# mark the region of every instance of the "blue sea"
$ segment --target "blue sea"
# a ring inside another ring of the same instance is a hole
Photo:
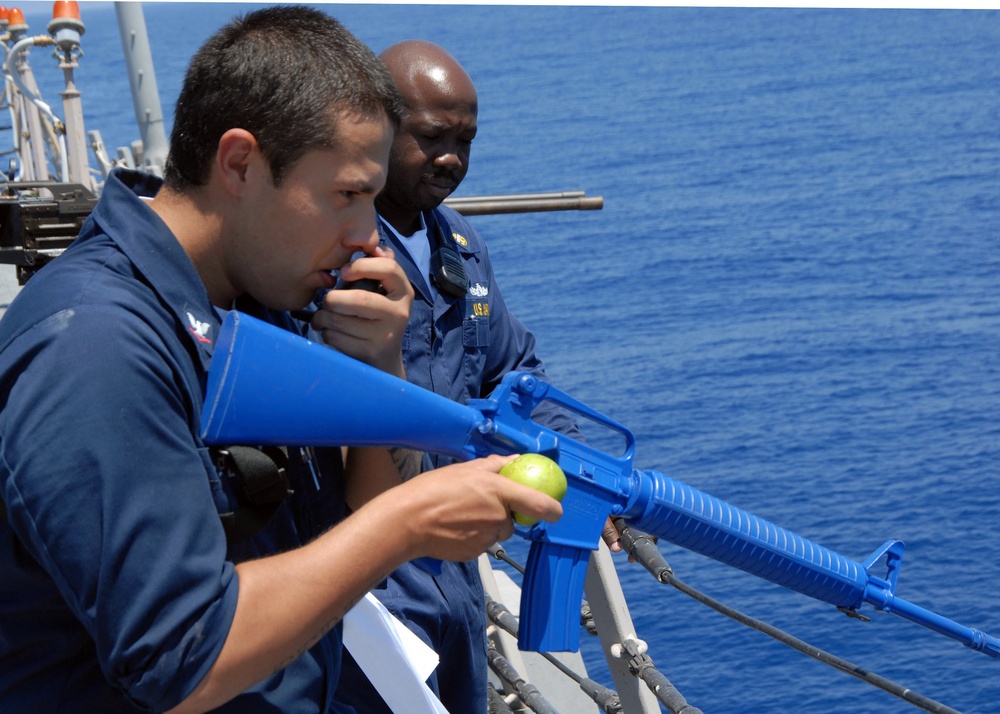
[[[631,428],[637,436],[637,466],[665,473],[860,561],[890,538],[906,542],[897,595],[959,622],[1000,636],[1000,57],[1000,11],[636,7],[356,5],[323,6],[378,52],[398,39],[424,38],[443,44],[463,63],[479,87],[480,128],[462,195],[582,190],[605,199],[602,211],[478,217],[509,306],[535,331],[550,376],[559,387]],[[910,712],[914,707],[704,608],[621,558],[617,563],[637,630],[654,661],[691,703],[709,714],[753,712]],[[847,618],[831,607],[662,542],[660,548],[681,580],[806,641],[963,712],[1000,712],[1000,662],[894,616],[874,612],[870,623]],[[81,3],[86,30],[77,80],[89,129],[100,129],[110,151],[138,137],[111,3]],[[197,45],[225,20],[250,5],[149,3],[145,7],[167,127],[186,63]],[[43,50],[30,56],[46,99],[57,108],[60,73]],[[583,645],[590,676],[610,685],[596,640]],[[32,32],[43,32],[50,3],[28,3]]]

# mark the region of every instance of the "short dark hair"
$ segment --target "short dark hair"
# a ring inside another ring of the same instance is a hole
[[[316,9],[295,5],[268,7],[236,17],[207,40],[191,60],[175,110],[170,149],[164,170],[165,184],[178,191],[206,184],[220,137],[231,128],[242,128],[254,134],[268,163],[276,185],[297,160],[312,149],[337,147],[338,114],[365,117],[384,116],[398,128],[402,112],[398,92],[384,64],[337,20]]]

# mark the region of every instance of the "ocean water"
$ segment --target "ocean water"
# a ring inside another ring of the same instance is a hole
[[[638,467],[658,470],[860,561],[889,538],[906,542],[897,595],[962,623],[1000,636],[996,593],[1000,568],[1000,12],[984,11],[508,6],[324,5],[376,51],[405,38],[431,39],[450,49],[472,74],[480,93],[480,129],[463,195],[582,189],[605,198],[602,211],[483,217],[475,222],[486,235],[507,302],[535,332],[553,382],[636,432]],[[707,712],[908,712],[914,707],[706,609],[622,560],[618,565],[636,627],[657,664],[692,704]],[[830,652],[964,712],[1000,712],[1000,662],[891,615],[875,613],[869,624],[846,618],[833,608],[663,542],[660,547],[681,580]],[[88,129],[100,128],[110,150],[136,137],[113,8],[109,3],[83,3],[85,53],[77,73]],[[249,5],[150,3],[145,8],[167,124],[188,57],[211,30]],[[31,62],[48,101],[57,107],[59,74],[44,52],[35,50]],[[592,677],[611,684],[595,642],[583,648]],[[42,31],[49,3],[28,3],[33,32]]]

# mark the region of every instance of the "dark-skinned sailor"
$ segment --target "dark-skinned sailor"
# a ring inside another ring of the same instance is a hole
[[[402,345],[407,380],[460,403],[489,395],[509,370],[527,371],[547,381],[541,360],[535,355],[536,337],[508,310],[495,277],[485,243],[469,222],[442,203],[460,184],[468,171],[472,143],[477,131],[478,101],[476,89],[465,69],[446,51],[434,43],[412,40],[392,45],[380,55],[394,79],[404,104],[404,118],[392,144],[386,186],[376,199],[382,244],[391,248],[413,286],[415,296]],[[476,561],[444,563],[441,574],[436,576],[410,563],[399,568],[374,593],[384,605],[439,654],[441,662],[428,682],[451,714],[487,711],[487,668],[484,597]],[[337,698],[365,713],[390,711],[353,660],[346,656]],[[554,409],[534,416],[542,423],[563,433],[580,434],[569,416]],[[446,464],[445,459],[425,454],[423,470]],[[352,506],[365,502],[364,493],[348,498]]]

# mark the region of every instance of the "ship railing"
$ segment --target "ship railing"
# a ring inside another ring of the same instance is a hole
[[[565,191],[561,192],[512,194],[502,195],[486,195],[463,197],[450,197],[443,202],[464,216],[470,216],[570,210],[600,210],[603,206],[603,198],[599,196],[586,196],[585,191]]]
[[[610,550],[602,541],[591,556],[584,587],[586,600],[581,605],[581,624],[588,633],[598,637],[615,688],[611,689],[570,669],[573,664],[586,671],[579,656],[523,653],[517,647],[517,604],[503,602],[510,592],[503,592],[497,576],[504,576],[491,566],[490,556],[523,574],[523,566],[508,555],[498,543],[479,559],[479,568],[486,596],[487,613],[490,623],[487,633],[494,663],[500,657],[518,677],[494,671],[501,683],[503,700],[514,711],[530,710],[540,714],[561,710],[548,703],[540,686],[544,671],[536,662],[544,659],[556,670],[575,682],[583,696],[590,699],[593,707],[610,714],[658,714],[663,706],[671,714],[700,714],[655,666],[647,653],[647,644],[637,636]],[[580,708],[574,701],[574,712]]]
[[[589,678],[573,671],[562,661],[546,653],[538,655],[574,681],[597,708],[609,714],[648,714],[661,711],[660,705],[670,714],[699,714],[701,710],[690,704],[665,675],[656,668],[643,641],[636,636],[609,548],[601,541],[599,549],[592,554],[585,585],[586,598],[581,609],[581,623],[588,633],[599,636],[616,691],[609,689]],[[732,608],[701,592],[679,579],[660,551],[655,539],[617,519],[622,547],[631,560],[645,568],[659,584],[668,585],[709,608],[818,661],[892,695],[919,709],[936,714],[960,714],[957,710],[860,666],[803,641],[776,627]],[[545,714],[555,711],[585,711],[574,702],[572,708],[561,710],[551,704],[538,684],[540,669],[534,662],[526,663],[526,657],[533,655],[517,649],[517,615],[500,601],[505,594],[499,584],[506,574],[491,567],[489,555],[523,574],[523,566],[508,555],[501,545],[495,545],[479,561],[490,625],[487,632],[491,651],[491,664],[502,688],[491,705],[491,712],[528,711]],[[577,658],[577,665],[584,670],[581,658]]]
[[[504,602],[511,595],[498,584],[505,574],[493,569],[488,557],[496,558],[522,574],[523,566],[510,557],[501,545],[495,545],[478,560],[490,623],[487,634],[490,645],[521,676],[514,682],[497,672],[503,688],[501,694],[506,702],[543,714],[547,710],[533,708],[539,697],[545,697],[546,689],[526,702],[516,681],[540,686],[543,679],[551,682],[539,661],[543,660],[574,682],[579,689],[579,695],[567,697],[565,687],[556,685],[550,699],[569,700],[574,711],[583,711],[580,705],[586,698],[601,711],[631,714],[658,714],[661,702],[671,714],[699,714],[700,710],[691,706],[664,675],[657,672],[646,652],[646,643],[637,637],[610,549],[602,541],[599,548],[592,553],[584,585],[585,599],[581,608],[581,624],[588,633],[598,637],[615,687],[611,689],[573,670],[573,665],[586,672],[581,658],[576,654],[524,653],[517,648],[517,600]]]

